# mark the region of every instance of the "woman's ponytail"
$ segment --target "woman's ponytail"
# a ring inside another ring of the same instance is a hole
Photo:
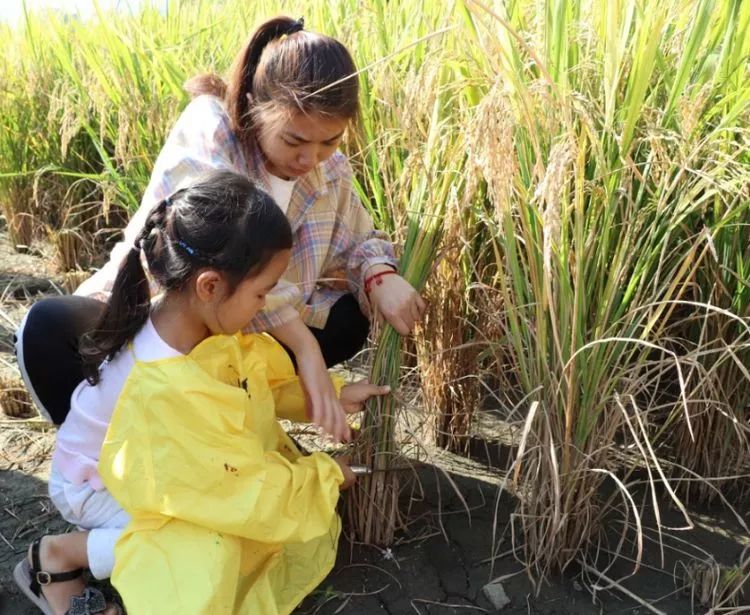
[[[253,97],[253,81],[264,50],[269,43],[285,35],[290,35],[302,30],[305,22],[301,19],[297,20],[282,16],[268,20],[259,26],[241,53],[237,56],[230,72],[230,78],[226,94],[226,104],[230,118],[242,118],[246,120],[250,119],[251,103],[248,99],[248,94]],[[245,121],[233,127],[243,139],[252,128],[250,121]]]
[[[249,108],[245,92],[251,93],[253,79],[263,51],[269,42],[282,36],[292,34],[303,29],[304,23],[303,19],[296,20],[286,17],[277,17],[262,24],[255,32],[242,52],[236,59],[231,71],[233,83],[238,77],[247,88],[241,92],[241,100],[232,92],[227,101],[227,105],[236,109],[243,115],[248,114]],[[205,94],[224,99],[227,97],[229,87],[223,79],[214,73],[207,73],[192,77],[184,83],[183,88],[193,98]]]

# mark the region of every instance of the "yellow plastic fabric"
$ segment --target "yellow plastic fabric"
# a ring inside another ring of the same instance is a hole
[[[337,464],[322,452],[303,457],[278,424],[276,411],[289,418],[304,418],[304,398],[287,354],[270,336],[253,334],[234,337],[218,336],[207,339],[186,356],[151,362],[137,362],[118,401],[101,454],[98,468],[106,486],[133,519],[116,546],[116,564],[111,580],[123,598],[128,612],[137,615],[163,613],[227,615],[273,615],[290,613],[333,567],[341,524],[335,511],[343,476]]]

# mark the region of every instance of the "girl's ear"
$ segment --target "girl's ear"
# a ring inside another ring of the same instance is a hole
[[[203,302],[208,303],[212,302],[224,296],[226,283],[222,276],[217,271],[210,269],[205,269],[196,278],[194,283],[195,293],[198,299]]]

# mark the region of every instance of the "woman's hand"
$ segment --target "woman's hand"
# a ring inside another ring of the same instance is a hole
[[[292,350],[297,362],[297,373],[303,385],[309,420],[319,426],[337,442],[349,441],[351,437],[345,414],[337,395],[326,366],[317,340],[299,317],[269,332],[277,339]]]
[[[391,390],[390,386],[384,385],[382,386],[371,384],[367,379],[359,382],[346,385],[341,389],[340,398],[341,405],[347,414],[353,414],[362,411],[364,407],[364,403],[370,398],[374,396],[380,396],[388,394]]]
[[[407,335],[411,333],[416,322],[420,321],[426,308],[426,304],[417,291],[403,278],[396,274],[390,274],[381,277],[371,286],[369,296],[374,315],[378,318],[384,318],[400,335]],[[390,271],[392,268],[382,265],[371,267],[367,273],[368,277],[383,271]]]

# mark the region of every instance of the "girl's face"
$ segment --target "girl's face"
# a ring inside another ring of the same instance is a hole
[[[276,253],[261,271],[255,275],[244,279],[237,286],[231,295],[227,297],[229,291],[225,281],[220,277],[209,301],[205,303],[204,320],[205,325],[212,334],[233,334],[244,328],[264,307],[266,303],[266,296],[276,285],[288,266],[291,253],[290,249]]]
[[[284,179],[294,179],[310,172],[315,166],[329,158],[336,150],[349,122],[346,118],[333,118],[314,114],[306,115],[300,112],[296,112],[283,121],[261,121],[258,132],[258,143],[266,159],[266,167],[269,173]]]

